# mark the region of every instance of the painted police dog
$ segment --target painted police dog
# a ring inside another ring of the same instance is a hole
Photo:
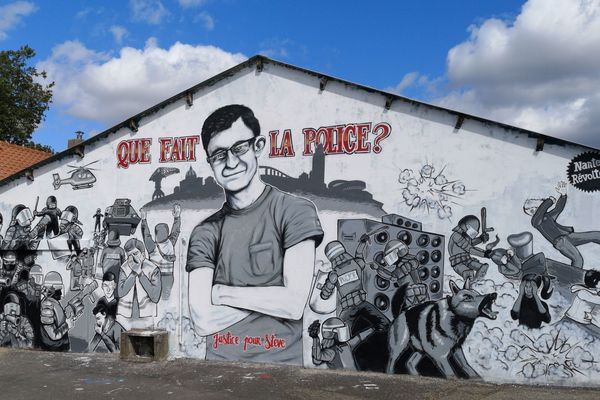
[[[497,293],[483,295],[471,288],[469,279],[467,279],[462,290],[451,280],[449,284],[452,294],[444,299],[426,302],[415,306],[400,314],[394,321],[389,330],[388,342],[390,356],[387,367],[387,373],[394,373],[395,364],[400,356],[409,348],[413,351],[405,365],[409,373],[413,375],[418,375],[417,366],[424,356],[428,357],[445,377],[450,377],[454,376],[471,378],[479,376],[466,360],[461,346],[470,332],[475,321],[479,316],[496,320],[497,312],[493,311],[492,307],[497,297]],[[459,367],[460,371],[454,369]]]

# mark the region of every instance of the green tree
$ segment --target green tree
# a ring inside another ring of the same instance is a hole
[[[44,119],[44,113],[49,107],[51,101],[54,82],[45,85],[40,82],[48,78],[45,71],[39,71],[34,67],[28,65],[28,60],[35,56],[35,51],[26,45],[17,50],[0,51],[0,139],[11,143],[52,152],[50,147],[34,143],[32,139],[33,132]]]

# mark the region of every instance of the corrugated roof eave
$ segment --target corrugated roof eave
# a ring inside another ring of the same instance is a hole
[[[466,119],[477,121],[484,124],[491,124],[535,138],[542,138],[546,144],[569,145],[591,150],[599,150],[589,146],[510,125],[448,108],[413,99],[364,85],[359,84],[301,67],[268,58],[261,55],[255,55],[247,60],[173,96],[141,112],[71,148],[65,150],[0,180],[0,186],[19,178],[28,171],[37,169],[53,162],[58,161],[68,156],[76,155],[79,148],[90,145],[105,138],[123,128],[129,127],[131,121],[139,122],[143,118],[153,114],[163,108],[205,87],[211,86],[222,80],[232,76],[245,68],[256,64],[260,66],[267,64],[271,64],[309,74],[316,77],[334,81],[373,93],[377,93],[394,101],[398,100],[412,104],[451,114]]]

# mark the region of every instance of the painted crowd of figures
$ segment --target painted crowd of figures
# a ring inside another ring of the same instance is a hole
[[[580,271],[581,280],[570,288],[574,301],[562,319],[581,325],[600,327],[600,272],[587,266],[578,248],[585,243],[600,244],[600,231],[579,232],[557,221],[567,202],[567,184],[561,181],[556,188],[559,198],[527,199],[522,207],[533,228],[570,262],[566,264],[547,258],[544,253],[534,251],[533,234],[528,231],[506,235],[508,248],[497,247],[501,238],[491,241],[485,206],[479,215],[466,215],[458,221],[448,236],[423,231],[420,223],[391,213],[380,220],[338,220],[337,239],[324,245],[325,271],[315,275],[316,253],[325,235],[315,203],[262,182],[258,162],[267,142],[253,111],[244,105],[232,104],[214,111],[203,124],[201,138],[215,182],[224,190],[223,207],[184,234],[188,245],[186,260],[177,260],[175,249],[181,230],[181,206],[172,203],[173,224],[159,223],[151,231],[144,208],[137,213],[128,198],[116,199],[113,204],[89,216],[89,225],[81,222],[78,207],[70,204],[61,211],[56,196],[49,196],[41,211],[19,204],[13,208],[7,230],[0,240],[0,345],[51,350],[117,351],[124,328],[154,326],[159,301],[169,299],[175,273],[186,273],[188,292],[179,294],[188,298],[189,316],[197,334],[206,338],[206,359],[276,362],[303,365],[302,335],[312,338],[311,363],[336,368],[466,377],[480,376],[463,353],[463,345],[478,319],[496,320],[500,313],[493,309],[498,293],[479,293],[474,284],[486,278],[492,265],[507,282],[515,282],[520,288],[508,316],[523,330],[535,330],[552,323],[549,303],[557,285],[565,285],[558,275],[565,271]],[[412,182],[433,182],[447,189],[443,194],[465,195],[464,183],[433,175],[434,168],[429,166],[418,175],[403,170],[401,178],[413,209],[426,209]],[[61,263],[70,274],[67,284],[54,266],[36,264],[41,250],[50,252],[53,263]],[[154,200],[164,198],[159,181],[178,169],[160,169],[149,179],[155,182]],[[302,321],[307,306],[324,320],[314,319],[305,331]],[[445,202],[437,209],[441,219],[451,219],[452,211]],[[446,259],[458,279],[444,283]],[[84,343],[76,346],[68,334],[76,330]]]
[[[531,225],[561,253],[571,261],[568,265],[546,258],[542,252],[534,253],[532,232],[525,232],[507,235],[508,249],[496,247],[500,239],[490,242],[489,232],[495,229],[486,226],[486,208],[482,209],[481,218],[471,214],[463,217],[453,229],[447,247],[451,267],[465,282],[461,289],[450,279],[450,296],[434,301],[419,278],[428,276],[417,255],[409,253],[410,240],[390,240],[386,245],[382,256],[374,262],[366,263],[364,255],[371,243],[371,237],[362,235],[352,257],[339,241],[330,242],[324,250],[333,267],[320,291],[321,299],[328,299],[335,287],[338,293],[336,316],[326,319],[321,325],[318,320],[309,325],[308,334],[313,338],[312,359],[315,365],[326,364],[331,368],[383,370],[383,366],[373,360],[388,360],[385,369],[388,373],[430,374],[443,376],[476,377],[480,375],[469,365],[461,347],[478,318],[496,319],[499,313],[492,309],[498,293],[481,294],[471,287],[472,283],[485,279],[491,263],[509,281],[518,281],[519,291],[509,316],[526,330],[541,328],[543,324],[552,324],[549,303],[557,282],[549,270],[549,264],[557,271],[579,270],[584,281],[571,286],[574,301],[559,323],[572,322],[583,325],[597,325],[600,321],[600,271],[589,269],[583,271],[584,261],[577,247],[587,243],[600,244],[600,231],[575,232],[573,228],[561,225],[557,220],[567,201],[566,183],[560,182],[556,188],[559,197],[525,201],[523,210],[531,219]],[[402,307],[388,319],[377,306],[366,301],[368,294],[364,289],[365,283],[375,270],[378,278],[388,282],[379,287],[396,286],[396,291],[403,291]],[[387,346],[370,346],[368,354],[359,350],[377,335],[381,335],[387,339]]]
[[[70,204],[61,211],[55,196],[48,196],[45,207],[39,212],[20,204],[13,208],[10,222],[0,246],[0,302],[3,312],[0,316],[0,345],[22,348],[34,347],[53,351],[84,350],[119,351],[121,333],[129,323],[157,315],[157,304],[161,298],[168,298],[173,281],[173,268],[175,261],[174,247],[180,231],[180,206],[173,207],[174,222],[171,227],[164,223],[157,224],[153,238],[142,209],[141,228],[142,240],[132,237],[121,245],[121,236],[133,235],[140,220],[127,199],[118,199],[102,213],[100,208],[91,217],[94,222],[93,240],[83,240],[84,230],[77,207]],[[54,263],[60,263],[70,275],[66,284],[55,266],[42,266],[37,263],[38,257],[47,246]],[[69,335],[75,329],[86,343],[74,349]],[[84,326],[92,320],[94,326]]]

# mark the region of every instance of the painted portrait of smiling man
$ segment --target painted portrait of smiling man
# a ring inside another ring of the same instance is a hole
[[[281,191],[260,180],[258,160],[265,149],[266,139],[261,135],[259,122],[251,109],[243,105],[228,105],[214,111],[203,124],[201,139],[216,182],[223,188],[225,196],[223,207],[194,228],[190,237],[186,267],[189,274],[189,308],[196,331],[207,338],[207,359],[228,360],[249,360],[259,362],[279,362],[302,365],[302,316],[309,296],[315,259],[315,250],[323,240],[323,233],[315,206],[311,201]]]

